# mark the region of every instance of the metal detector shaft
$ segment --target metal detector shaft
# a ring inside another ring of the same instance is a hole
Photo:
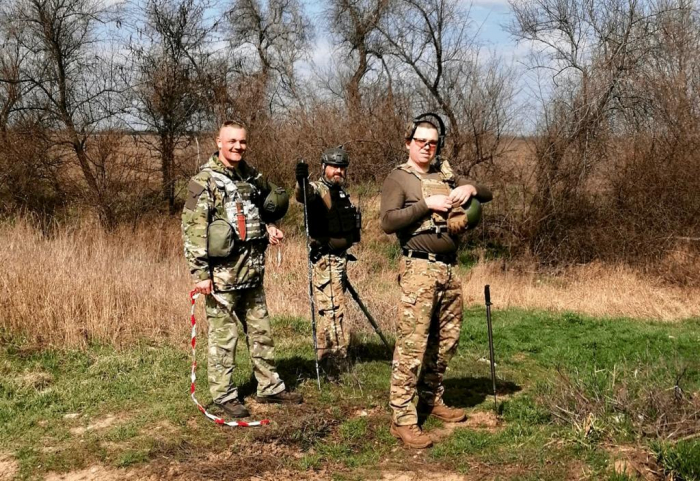
[[[485,292],[485,298],[487,321],[488,337],[490,356],[490,361],[492,384],[494,400],[494,407],[497,412],[496,381],[495,362],[493,338],[491,314],[491,309],[490,286],[485,284],[484,294]]]
[[[312,330],[315,364],[317,379],[317,383],[319,390],[321,390],[318,354],[316,325],[315,312],[315,305],[313,293],[313,280],[311,254],[311,247],[309,231],[308,212],[307,202],[306,179],[304,179],[302,183],[302,187],[304,210],[304,221],[306,238],[308,267],[309,293],[310,306],[311,310]]]
[[[380,338],[387,349],[390,355],[393,356],[393,352],[388,342],[379,328],[377,323],[364,304],[356,291],[346,276],[345,281],[346,286],[351,295],[365,315],[371,325]]]

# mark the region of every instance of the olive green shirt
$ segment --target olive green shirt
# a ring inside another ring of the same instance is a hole
[[[396,168],[386,178],[382,188],[380,213],[381,227],[388,234],[395,233],[402,247],[417,251],[438,254],[448,254],[456,252],[458,245],[458,237],[446,233],[424,232],[414,236],[412,233],[425,217],[432,214],[423,196],[420,179],[411,173]],[[475,183],[464,177],[456,176],[456,186],[473,185],[477,191],[476,199],[483,203],[492,201],[492,193],[485,187]],[[427,174],[416,172],[422,178],[441,179],[441,174],[432,166]]]

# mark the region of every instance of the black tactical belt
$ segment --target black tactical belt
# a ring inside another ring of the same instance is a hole
[[[315,263],[317,261],[323,256],[331,254],[336,256],[343,257],[347,256],[347,249],[335,250],[330,249],[326,245],[321,247],[312,247],[310,255],[311,260]]]
[[[418,251],[410,250],[412,249],[402,248],[402,252],[404,256],[411,258],[415,258],[428,260],[432,262],[440,262],[448,264],[456,264],[457,257],[455,253],[449,254],[437,254]]]

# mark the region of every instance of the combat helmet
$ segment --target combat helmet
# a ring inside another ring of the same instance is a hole
[[[342,167],[348,167],[349,163],[349,157],[347,152],[341,147],[337,147],[335,148],[331,148],[324,151],[321,156],[321,160],[322,164],[335,166]]]
[[[482,205],[475,197],[471,197],[464,206],[468,221],[468,229],[472,229],[476,227],[480,222],[482,217]]]
[[[274,222],[285,216],[289,206],[289,197],[285,190],[282,187],[274,186],[263,202],[262,214],[264,222]]]

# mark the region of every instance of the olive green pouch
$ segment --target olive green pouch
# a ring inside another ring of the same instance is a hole
[[[235,233],[233,227],[224,219],[220,218],[214,220],[209,224],[207,236],[207,250],[209,258],[225,258],[230,256],[233,252],[235,244]]]

